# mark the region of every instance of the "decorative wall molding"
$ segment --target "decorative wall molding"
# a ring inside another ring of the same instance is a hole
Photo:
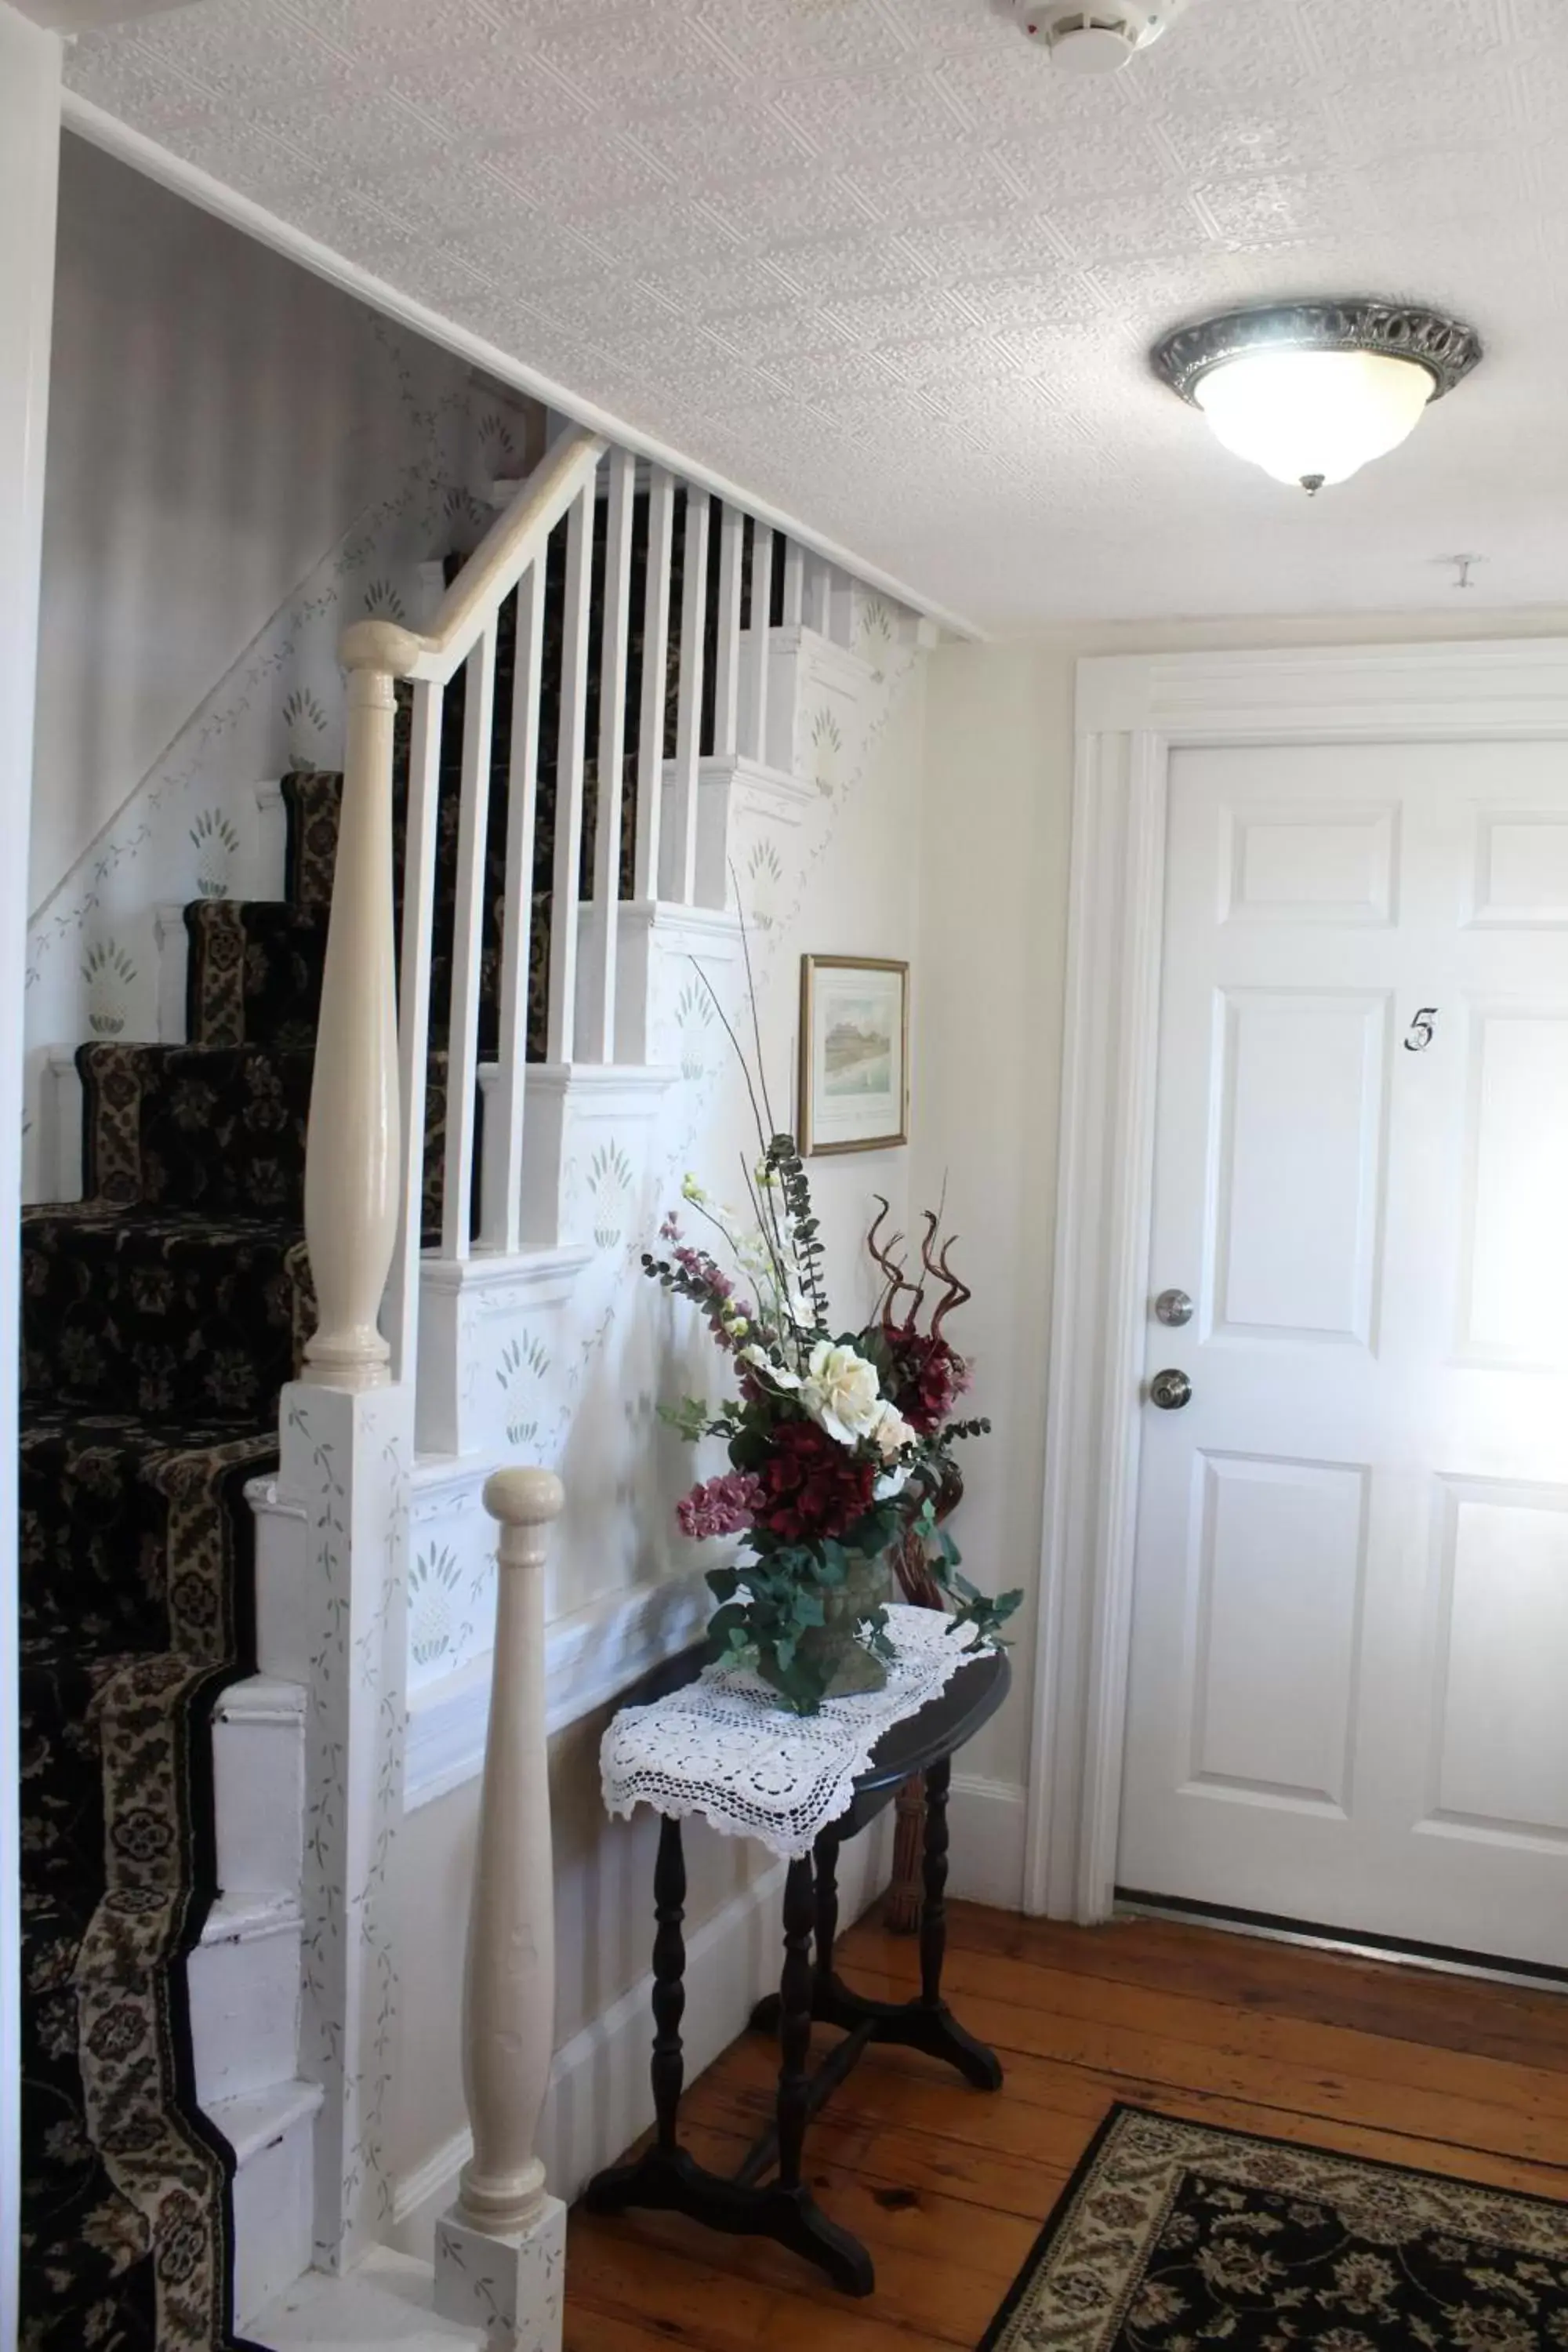
[[[1112,1911],[1131,1613],[1163,914],[1163,859],[1170,760],[1176,750],[1203,745],[1568,739],[1568,638],[1094,658],[1079,661],[1056,1250],[1047,1418],[1045,1506],[1025,1875],[1025,1907],[1052,1916],[1100,1922]]]

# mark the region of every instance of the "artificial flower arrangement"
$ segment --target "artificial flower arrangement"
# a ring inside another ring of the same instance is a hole
[[[754,1669],[796,1713],[814,1713],[826,1696],[886,1681],[888,1558],[916,1539],[956,1632],[970,1628],[973,1648],[990,1645],[1022,1594],[989,1599],[963,1579],[951,1535],[937,1524],[940,1497],[961,1486],[952,1446],[989,1429],[989,1422],[952,1417],[970,1380],[969,1367],[942,1333],[943,1317],[969,1293],[946,1265],[952,1243],[938,1247],[941,1218],[928,1211],[921,1267],[945,1292],[926,1329],[919,1327],[926,1293],[876,1242],[886,1202],[868,1239],[886,1282],[872,1319],[861,1330],[835,1330],[825,1294],[822,1247],[806,1175],[793,1136],[773,1134],[749,1178],[750,1220],[717,1203],[689,1174],[682,1186],[684,1202],[717,1234],[734,1270],[687,1237],[675,1213],[659,1227],[668,1255],[644,1255],[644,1271],[666,1289],[695,1302],[732,1368],[736,1393],[715,1410],[692,1398],[663,1414],[686,1438],[723,1437],[732,1468],[695,1486],[678,1506],[679,1525],[689,1538],[744,1537],[741,1559],[707,1577],[720,1605],[709,1627],[714,1657]]]

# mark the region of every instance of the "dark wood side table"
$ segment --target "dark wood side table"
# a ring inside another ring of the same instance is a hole
[[[942,1994],[949,1839],[947,1808],[952,1758],[1001,1706],[1011,1681],[1006,1653],[994,1650],[960,1668],[939,1696],[884,1734],[845,1811],[818,1834],[812,1853],[789,1863],[783,1898],[784,1961],[779,1992],[758,2004],[752,2025],[778,2034],[780,2063],[774,2125],[759,2138],[731,2178],[700,2166],[679,2140],[679,2108],[683,2082],[685,1864],[680,1822],[662,1819],[655,1880],[653,2087],[657,2137],[642,2156],[597,2174],[584,2194],[589,2210],[606,2215],[635,2208],[679,2211],[725,2233],[770,2237],[820,2267],[835,2285],[854,2295],[869,2294],[875,2284],[872,2259],[861,2242],[822,2211],[803,2175],[806,2124],[874,2042],[908,2046],[948,2062],[976,2089],[994,2092],[1003,2083],[1000,2062],[954,2019]],[[838,1850],[886,1808],[909,1776],[923,1771],[926,1788],[919,1996],[901,2003],[869,2000],[846,1984],[836,1970]],[[845,2034],[814,2073],[808,2068],[812,2023],[837,2026]],[[700,1654],[691,1654],[638,1697],[660,1696],[695,1675]]]

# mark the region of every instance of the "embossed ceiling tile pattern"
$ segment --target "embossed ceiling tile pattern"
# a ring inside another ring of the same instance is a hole
[[[771,245],[779,241],[798,241],[813,236],[841,236],[862,231],[873,215],[844,173],[826,173],[817,167],[809,172],[758,182],[729,180],[705,191],[705,205],[712,225],[740,243]]]
[[[1352,232],[1363,207],[1355,191],[1342,175],[1327,173],[1292,175],[1268,173],[1255,177],[1201,184],[1191,189],[1191,199],[1199,219],[1208,225],[1216,241],[1251,249],[1292,246]]]
[[[871,71],[896,63],[908,52],[892,16],[872,0],[816,0],[816,5],[759,5],[756,0],[696,0],[690,11],[692,20],[721,43],[745,72],[773,79],[801,74],[832,75]]]
[[[953,142],[969,126],[945,98],[937,79],[911,63],[898,71],[868,77],[805,81],[782,85],[776,99],[777,110],[810,141],[816,151],[837,163],[851,162],[863,153],[894,149],[909,152]]]
[[[640,121],[626,136],[676,184],[702,184],[710,174],[721,183],[727,176],[755,178],[793,175],[809,168],[814,161],[811,148],[774,110],[742,94],[717,118],[671,114]]]
[[[203,5],[83,37],[67,68],[82,95],[534,367],[788,508],[950,605],[1004,628],[1060,615],[1442,604],[1444,547],[1483,550],[1477,600],[1522,604],[1563,595],[1568,439],[1557,429],[1568,315],[1541,293],[1568,273],[1568,0],[1195,0],[1167,38],[1104,83],[1072,82],[1018,34],[1002,0],[204,0]],[[1148,375],[1147,346],[1173,320],[1229,303],[1353,287],[1422,296],[1474,317],[1489,362],[1396,456],[1309,510],[1237,465]]]

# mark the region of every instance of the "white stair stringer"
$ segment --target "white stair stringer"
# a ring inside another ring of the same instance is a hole
[[[321,2085],[299,2078],[302,1922],[300,1902],[305,1814],[305,1736],[310,1661],[298,1651],[299,1593],[304,1571],[304,1516],[279,1506],[272,1478],[251,1480],[246,1494],[255,1519],[258,1674],[229,1686],[216,1706],[212,1727],[216,1855],[221,1891],[186,1965],[197,2102],[234,2150],[235,2318],[237,2330],[310,2264],[314,2193],[314,2119],[323,2098]]]

